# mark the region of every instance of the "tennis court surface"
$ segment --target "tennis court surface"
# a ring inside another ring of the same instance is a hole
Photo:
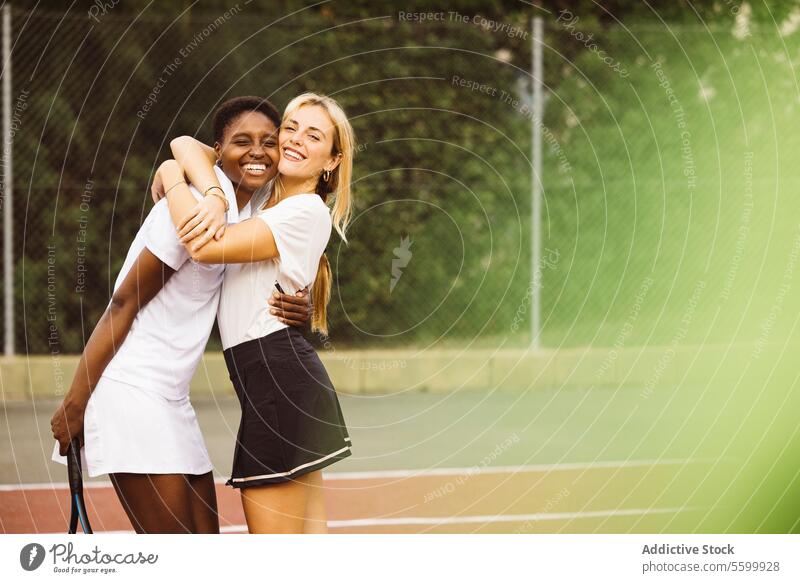
[[[721,483],[733,464],[707,455],[673,429],[664,412],[679,406],[691,411],[692,401],[673,392],[656,393],[646,400],[634,389],[591,389],[511,393],[487,393],[407,394],[376,396],[342,395],[342,403],[354,443],[353,457],[327,469],[329,530],[340,533],[493,533],[704,532],[704,524],[712,525],[715,513],[729,511],[709,486]],[[0,493],[0,525],[4,533],[65,532],[69,511],[65,468],[48,460],[52,445],[49,433],[49,419],[56,401],[5,404]],[[221,527],[225,533],[247,532],[238,493],[225,485],[237,425],[238,403],[231,398],[194,402],[215,466]],[[129,532],[133,531],[107,479],[87,480],[86,503],[94,531]]]

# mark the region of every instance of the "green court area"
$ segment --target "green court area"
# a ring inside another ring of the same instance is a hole
[[[469,391],[443,394],[341,395],[342,406],[354,445],[353,456],[332,467],[331,471],[423,469],[443,467],[501,466],[622,460],[705,459],[715,456],[712,447],[697,442],[695,434],[674,432],[676,418],[688,419],[687,429],[692,428],[691,417],[703,401],[702,389],[693,387],[684,391],[658,391],[645,399],[635,389],[547,390],[523,393]],[[0,478],[1,483],[63,481],[61,466],[48,461],[52,446],[49,421],[58,401],[39,401],[24,403],[7,403],[4,409],[9,431],[2,431],[2,462]],[[229,469],[240,414],[238,400],[229,397],[205,398],[193,400],[217,473],[224,477]]]
[[[685,389],[654,391],[644,396],[640,390],[607,388],[547,390],[520,392],[469,391],[433,394],[342,395],[342,404],[353,441],[353,456],[325,472],[334,487],[332,524],[343,532],[542,532],[646,532],[709,531],[736,526],[731,522],[740,506],[741,491],[724,487],[736,480],[751,480],[754,476],[739,473],[744,463],[741,451],[725,451],[719,428],[708,424],[707,404],[721,400],[721,393],[688,385]],[[0,482],[6,485],[8,529],[46,505],[35,492],[61,487],[66,479],[65,467],[49,461],[52,444],[49,433],[49,418],[56,401],[5,404]],[[227,478],[238,421],[238,402],[228,397],[195,399],[195,404],[219,482]],[[105,479],[90,481],[100,488],[94,495],[103,496]],[[100,501],[96,511],[102,514],[112,501]],[[54,527],[37,523],[41,531]]]

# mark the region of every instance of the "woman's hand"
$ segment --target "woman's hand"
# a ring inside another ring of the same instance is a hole
[[[275,291],[272,296],[268,301],[270,307],[270,313],[276,316],[279,321],[290,326],[301,327],[305,326],[313,312],[313,306],[310,304],[308,288],[305,288],[297,292],[295,296],[280,293]]]
[[[227,222],[225,203],[219,196],[209,196],[204,197],[202,201],[198,202],[186,216],[181,219],[177,226],[178,235],[183,243],[190,243],[195,251],[202,247],[213,238],[219,240],[224,233]],[[176,160],[167,160],[159,166],[157,173],[168,192],[175,185],[185,180],[183,169]]]
[[[178,235],[183,243],[191,242],[192,247],[195,251],[201,248],[213,238],[218,241],[224,233],[227,222],[224,202],[219,197],[210,195],[204,197],[181,222],[178,226]]]
[[[81,445],[83,445],[84,415],[86,403],[79,399],[73,399],[68,393],[62,403],[53,415],[51,419],[51,428],[54,438],[58,441],[60,446],[59,450],[61,455],[66,455],[71,441],[75,436],[79,438]]]

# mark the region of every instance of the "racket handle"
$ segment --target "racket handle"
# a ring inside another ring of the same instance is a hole
[[[79,511],[74,496],[71,496],[71,515],[69,524],[68,529],[68,534],[76,534],[79,520]]]
[[[71,494],[82,493],[83,487],[82,471],[80,457],[80,441],[76,436],[70,443],[67,454],[68,470],[68,480]]]

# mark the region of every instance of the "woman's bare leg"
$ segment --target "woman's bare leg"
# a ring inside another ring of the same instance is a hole
[[[186,475],[189,479],[189,496],[191,501],[192,511],[195,527],[195,532],[199,534],[219,534],[219,519],[214,481],[212,472],[200,476],[190,475]]]
[[[191,476],[180,474],[140,474],[119,473],[111,475],[111,480],[124,509],[137,533],[177,533],[218,532],[218,518],[216,514],[216,500],[211,473],[200,476]]]
[[[309,479],[309,486],[310,488],[306,511],[304,526],[304,533],[309,534],[325,534],[328,532],[327,523],[327,515],[325,503],[325,491],[321,469],[307,475]]]
[[[246,488],[241,491],[242,502],[248,527],[250,533],[280,533],[284,534],[304,532],[305,517],[310,493],[312,489],[309,484],[309,473],[289,482]]]

